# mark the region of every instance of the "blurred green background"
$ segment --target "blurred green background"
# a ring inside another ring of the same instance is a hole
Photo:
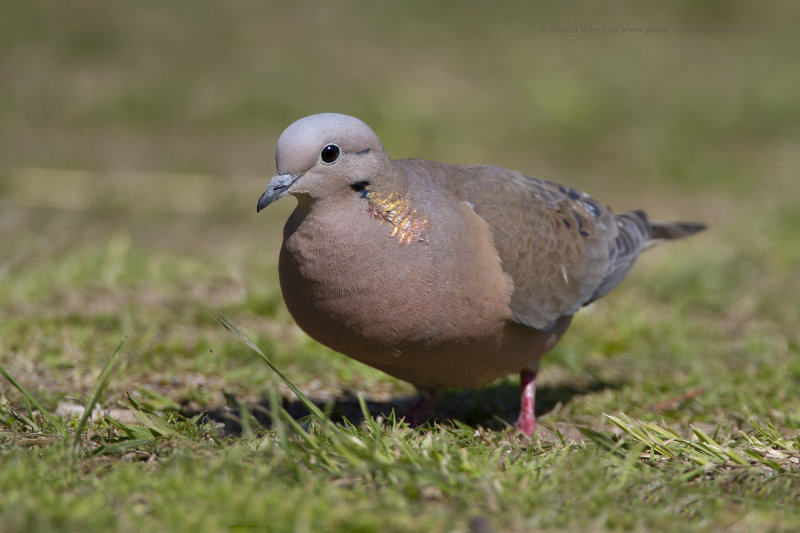
[[[331,110],[357,115],[372,125],[395,156],[497,164],[584,183],[640,184],[641,188],[673,184],[725,189],[753,181],[768,172],[757,156],[773,159],[797,133],[800,110],[797,95],[796,36],[792,26],[800,10],[792,1],[756,7],[746,2],[676,2],[656,8],[630,3],[613,11],[588,3],[566,6],[555,3],[408,2],[400,5],[348,1],[340,3],[230,1],[124,2],[37,2],[9,0],[1,9],[0,159],[6,167],[37,166],[115,171],[204,172],[224,176],[247,174],[270,175],[275,138],[288,123],[307,114]],[[663,34],[583,33],[581,26],[751,29],[749,33],[701,32]],[[574,33],[554,33],[554,27],[579,30]]]
[[[141,364],[132,374],[208,373],[241,367],[244,356],[202,355],[222,342],[212,316],[222,310],[254,331],[280,356],[300,363],[299,376],[322,363],[322,380],[332,386],[354,372],[395,383],[351,362],[321,363],[329,354],[297,333],[282,306],[275,268],[281,228],[293,201],[288,199],[256,217],[255,204],[273,172],[276,136],[294,119],[330,110],[356,115],[372,126],[392,156],[500,165],[581,188],[617,210],[644,208],[655,218],[679,218],[709,222],[711,231],[688,244],[650,252],[634,275],[650,300],[707,315],[724,335],[742,334],[741,324],[768,323],[760,331],[793,332],[798,313],[797,294],[800,103],[796,27],[800,6],[793,2],[673,2],[653,7],[630,1],[611,9],[592,3],[471,2],[339,3],[232,1],[50,2],[7,0],[0,9],[0,320],[7,324],[0,346],[5,365],[24,376],[60,371],[42,386],[53,392],[86,389],[88,371],[124,334]],[[224,383],[266,383],[264,374],[245,369]],[[611,28],[612,33],[586,32],[587,25]],[[653,27],[683,29],[674,33],[653,33]],[[355,388],[371,389],[354,378]]]

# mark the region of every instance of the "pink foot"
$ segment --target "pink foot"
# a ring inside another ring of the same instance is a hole
[[[535,406],[535,394],[536,386],[535,381],[537,376],[537,372],[532,370],[524,370],[520,372],[521,384],[521,396],[520,413],[516,425],[517,429],[530,440],[536,429]]]
[[[406,411],[404,418],[407,424],[411,427],[417,427],[425,423],[436,406],[438,402],[441,393],[438,389],[418,388],[419,396],[418,400]]]

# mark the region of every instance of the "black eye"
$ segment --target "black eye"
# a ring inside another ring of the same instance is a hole
[[[339,158],[341,151],[337,145],[333,144],[328,144],[321,150],[320,157],[321,161],[326,164],[331,164],[335,162]]]

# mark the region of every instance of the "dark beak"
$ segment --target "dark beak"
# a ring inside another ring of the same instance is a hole
[[[259,198],[257,206],[257,213],[269,205],[287,194],[291,186],[298,179],[289,174],[275,175],[270,182],[265,192]]]

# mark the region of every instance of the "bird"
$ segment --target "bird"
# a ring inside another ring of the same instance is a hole
[[[392,159],[373,130],[358,118],[338,113],[324,113],[303,117],[287,127],[277,140],[276,173],[258,199],[257,212],[289,194],[298,202],[285,224],[279,258],[278,278],[286,307],[299,327],[321,344],[414,385],[420,396],[403,416],[410,427],[425,424],[445,388],[476,388],[514,373],[520,374],[521,390],[517,430],[530,440],[536,430],[535,403],[536,380],[541,358],[560,341],[577,311],[607,294],[621,282],[643,250],[656,242],[689,236],[705,228],[703,223],[651,221],[641,209],[614,214],[609,207],[576,189],[500,167],[479,164],[453,165],[418,159]]]

